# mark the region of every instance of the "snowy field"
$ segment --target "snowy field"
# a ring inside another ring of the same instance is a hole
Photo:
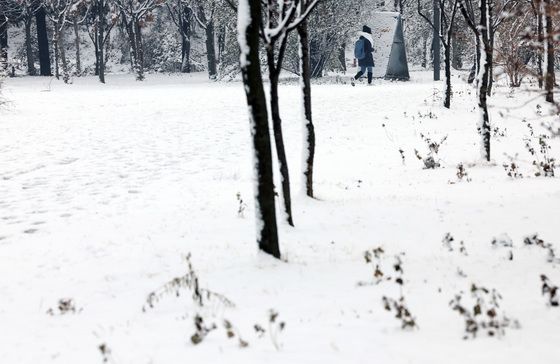
[[[536,234],[560,253],[560,184],[557,178],[537,177],[524,137],[539,150],[538,140],[531,136],[527,123],[533,125],[535,136],[543,132],[544,101],[530,101],[532,94],[498,85],[491,102],[493,127],[498,127],[492,142],[493,163],[481,163],[474,90],[456,77],[451,111],[441,108],[443,83],[429,82],[430,74],[413,72],[409,83],[375,82],[375,87],[324,84],[313,87],[314,115],[318,138],[315,176],[317,201],[302,197],[300,181],[301,130],[298,86],[281,86],[281,105],[294,194],[295,227],[279,226],[283,263],[256,252],[250,138],[243,91],[240,83],[210,83],[201,76],[149,76],[145,83],[136,83],[131,76],[110,76],[105,87],[92,78],[76,79],[72,86],[42,78],[19,78],[6,81],[3,93],[10,102],[0,115],[0,363],[113,363],[117,364],[218,363],[558,363],[560,359],[560,308],[547,305],[548,299],[541,294],[541,273],[560,286],[560,261],[548,262],[546,249],[524,244],[524,238]],[[465,321],[449,303],[462,290],[467,304],[472,283],[496,290],[504,297],[498,310],[513,320],[500,337],[479,336],[465,341]],[[381,268],[385,275],[393,275],[394,256],[401,253],[404,274],[403,296],[419,328],[402,331],[400,322],[383,307],[382,296],[398,298],[400,290],[394,279],[374,285],[373,266],[364,260],[364,251],[383,246]],[[187,288],[178,296],[167,294],[151,309],[142,311],[149,293],[187,272],[185,258],[189,253],[201,286],[225,296],[236,305],[228,308],[217,301],[197,308]],[[428,149],[420,134],[438,141],[447,136],[436,158],[442,168],[426,170],[413,152],[426,157]],[[198,345],[191,344],[196,313],[219,326]],[[241,348],[237,339],[228,339],[221,323],[224,318],[231,322],[249,347]],[[525,178],[509,178],[502,165],[518,154],[515,161]],[[269,327],[269,309],[277,311],[286,328]],[[492,239],[507,233],[514,247],[492,246]],[[71,299],[76,311],[63,314],[58,308],[60,299]],[[560,159],[560,140],[549,140],[552,155]],[[457,164],[463,163],[469,176],[458,181]],[[447,246],[441,241],[448,232],[456,239]],[[261,336],[254,329],[255,323],[267,331]]]

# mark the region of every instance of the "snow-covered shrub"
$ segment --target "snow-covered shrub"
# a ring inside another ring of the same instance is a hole
[[[463,163],[461,163],[457,165],[457,169],[456,174],[457,178],[457,182],[463,182],[461,181],[471,182],[472,180],[469,176],[469,175]]]
[[[509,160],[509,162],[502,165],[506,173],[510,178],[515,179],[523,178],[523,174],[521,173],[519,169],[519,165],[517,161],[518,159],[518,154],[514,155],[516,156],[507,156]]]
[[[560,125],[555,126],[553,123],[543,123],[542,126],[546,129],[547,129],[550,134],[550,137],[553,138],[559,138],[560,136]]]
[[[182,292],[186,291],[190,293],[193,301],[198,307],[204,307],[207,302],[217,303],[225,307],[232,307],[236,306],[233,302],[223,295],[209,290],[205,288],[200,287],[198,276],[193,267],[190,253],[185,258],[188,270],[185,275],[175,278],[168,282],[158,289],[150,293],[143,308],[144,312],[155,307],[155,306],[160,300],[169,295],[181,296]]]
[[[240,193],[239,191],[236,195],[236,196],[238,203],[238,209],[237,214],[239,218],[244,218],[245,216],[245,211],[248,206],[247,205],[242,198]]]
[[[466,256],[468,255],[465,245],[463,241],[460,241],[457,248],[455,243],[455,239],[450,233],[446,233],[442,241],[444,247],[450,252],[457,250],[463,255]]]
[[[511,261],[512,259],[513,261],[513,249],[512,251],[513,245],[514,247],[513,241],[510,236],[506,234],[503,234],[497,237],[494,237],[491,243],[494,248],[508,248],[510,249],[508,253],[507,259]]]
[[[424,164],[424,169],[433,169],[441,167],[440,162],[438,155],[440,147],[444,144],[447,139],[447,136],[443,137],[439,142],[433,140],[429,137],[425,136],[424,134],[420,134],[422,140],[426,143],[428,152],[427,156],[422,156],[419,151],[415,149],[415,154],[418,160],[421,160]]]
[[[378,247],[364,252],[364,257],[366,264],[371,264],[373,267],[373,282],[360,282],[357,284],[362,286],[372,284],[377,284],[381,283],[384,279],[390,279],[390,277],[385,277],[385,275],[381,268],[381,260],[384,253],[384,249],[382,247]]]
[[[404,275],[403,266],[401,258],[397,254],[396,259],[393,269],[395,273],[395,279],[393,280],[399,287],[400,294],[397,299],[385,296],[382,297],[382,301],[384,309],[395,314],[395,318],[400,321],[402,329],[413,329],[418,327],[416,320],[409,309],[404,296],[403,291],[404,282],[403,275]]]
[[[524,239],[524,244],[527,246],[536,246],[546,250],[547,252],[547,262],[552,263],[557,263],[560,261],[557,257],[553,246],[551,243],[547,243],[543,240],[539,238],[538,234],[534,234],[529,236]]]
[[[545,274],[541,275],[542,287],[542,292],[543,296],[546,296],[548,300],[548,304],[553,307],[557,307],[560,306],[560,302],[559,287],[553,284]]]
[[[103,343],[98,346],[98,350],[100,351],[102,357],[102,361],[103,363],[107,363],[112,362],[112,359],[111,350],[106,343]]]
[[[63,298],[59,300],[56,308],[49,308],[46,313],[52,316],[57,316],[69,314],[73,314],[78,313],[82,311],[82,308],[78,309],[75,302],[72,298]]]
[[[490,290],[486,288],[472,284],[470,290],[470,300],[465,304],[464,291],[458,294],[449,302],[452,310],[457,311],[465,321],[465,326],[464,339],[472,338],[476,338],[479,333],[484,333],[491,337],[504,335],[507,328],[520,328],[519,321],[511,319],[502,311],[501,306],[502,296],[494,289]]]
[[[279,315],[277,311],[271,309],[268,313],[268,330],[269,336],[273,345],[277,350],[281,350],[281,344],[279,340],[280,333],[284,331],[286,324],[285,322],[278,319]],[[259,324],[255,324],[253,327],[255,331],[259,338],[263,338],[267,331],[263,326]]]

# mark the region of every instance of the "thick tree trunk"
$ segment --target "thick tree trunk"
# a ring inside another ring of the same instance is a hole
[[[312,115],[311,82],[310,49],[309,51],[309,37],[307,21],[303,21],[298,27],[299,42],[300,48],[300,79],[302,90],[304,116],[303,125],[304,142],[303,149],[303,168],[304,184],[307,196],[314,198],[313,176],[316,138]]]
[[[35,62],[32,44],[32,38],[31,31],[32,21],[33,17],[29,16],[25,20],[24,24],[25,28],[25,45],[26,49],[27,69],[27,74],[31,76],[36,75]]]
[[[544,0],[545,6],[545,18],[546,52],[545,56],[547,60],[546,64],[547,66],[546,70],[545,79],[546,101],[554,104],[554,95],[553,91],[555,82],[555,70],[554,31],[552,14],[553,10],[552,7],[551,0]]]
[[[76,16],[73,20],[73,27],[75,39],[74,41],[75,45],[76,57],[76,76],[80,76],[82,72],[81,65],[80,42],[79,29],[79,27]]]
[[[208,69],[209,79],[215,79],[217,75],[217,65],[215,43],[215,37],[214,24],[211,20],[207,25],[205,30],[206,36],[206,43],[207,57]]]
[[[272,159],[271,145],[266,101],[263,84],[259,54],[259,28],[261,16],[261,0],[239,0],[239,9],[241,16],[250,15],[250,23],[246,24],[247,19],[239,18],[239,26],[242,57],[241,62],[241,67],[248,105],[253,143],[256,180],[256,193],[255,197],[257,226],[257,242],[261,250],[277,258],[281,257],[277,231]]]
[[[45,11],[42,6],[36,13],[36,17],[37,33],[39,53],[40,71],[40,76],[52,76],[51,67],[49,47],[46,19]]]

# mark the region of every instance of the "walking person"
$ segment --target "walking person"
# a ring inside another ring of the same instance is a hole
[[[351,80],[352,86],[355,86],[355,81],[361,78],[367,71],[368,85],[372,85],[373,73],[374,62],[373,57],[373,50],[374,52],[373,44],[372,31],[370,27],[364,25],[362,31],[358,34],[360,35],[359,39],[355,42],[355,56],[358,60],[358,64],[361,70]]]

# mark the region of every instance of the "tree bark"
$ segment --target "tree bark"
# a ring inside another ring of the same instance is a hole
[[[97,69],[98,73],[99,81],[104,84],[105,82],[105,64],[104,47],[105,39],[104,35],[105,23],[105,4],[104,0],[100,0],[98,4],[97,22],[97,26],[96,53],[97,54],[96,61]]]
[[[543,63],[544,59],[543,55],[544,45],[544,33],[543,18],[541,2],[542,0],[537,0],[535,8],[537,16],[537,38],[538,42],[537,55],[537,60],[538,82],[540,90],[544,87],[544,70]]]
[[[45,9],[42,6],[36,13],[36,17],[37,33],[39,53],[40,71],[40,76],[52,76],[50,57],[48,35],[47,30]]]
[[[279,105],[279,95],[278,91],[280,70],[277,69],[274,51],[275,47],[275,43],[272,43],[267,46],[267,57],[270,79],[270,96],[271,114],[273,125],[273,131],[281,178],[284,206],[287,221],[289,225],[294,226],[291,204],[291,195],[289,171],[283,138],[282,123]],[[279,64],[281,64],[281,60],[278,60]]]
[[[554,31],[552,14],[553,10],[552,7],[551,0],[544,0],[545,8],[545,18],[546,52],[545,56],[547,60],[546,64],[547,66],[545,77],[545,81],[546,99],[547,102],[554,103],[554,95],[553,91],[555,82],[555,70]]]
[[[75,42],[76,60],[76,76],[80,76],[82,72],[81,65],[80,43],[79,26],[77,21],[77,17],[74,17],[73,22],[73,27],[75,39],[74,44]]]
[[[5,74],[8,69],[8,22],[3,19],[0,22],[0,74]]]
[[[480,66],[480,73],[478,83],[479,109],[480,115],[479,128],[479,132],[481,136],[481,157],[487,161],[491,160],[490,148],[491,128],[487,104],[488,92],[488,81],[491,64],[491,55],[488,24],[488,0],[480,0],[480,7],[481,19],[479,28],[482,48],[481,53],[484,52],[484,56],[480,59],[485,61]]]
[[[191,43],[192,27],[191,20],[192,22],[192,17],[190,13],[190,9],[183,8],[179,19],[181,28],[180,30],[181,34],[182,46],[182,54],[181,73],[191,73],[191,64],[190,60],[191,50]]]
[[[313,178],[316,138],[312,115],[311,80],[310,51],[309,46],[309,36],[307,19],[299,25],[297,29],[299,37],[300,53],[300,79],[302,90],[304,116],[303,125],[304,134],[303,157],[303,169],[304,183],[307,196],[314,198],[314,193]],[[302,12],[304,11],[306,2],[302,2]]]
[[[205,32],[206,34],[206,47],[207,53],[208,73],[210,79],[215,79],[217,75],[217,65],[215,43],[215,39],[214,22],[210,21],[206,26]]]
[[[245,87],[250,119],[253,144],[256,179],[256,197],[255,195],[257,226],[257,242],[261,250],[277,258],[281,257],[277,231],[273,174],[271,145],[266,100],[264,91],[259,53],[259,30],[261,15],[261,0],[240,0],[239,7],[240,16],[250,15],[249,24],[245,27],[245,19],[239,18],[240,46],[242,54],[241,65],[243,80]]]
[[[53,37],[53,48],[54,52],[55,70],[55,76],[58,81],[60,79],[59,60],[59,39],[58,24],[54,24]]]
[[[58,23],[54,26],[57,28],[55,32],[57,36],[57,44],[59,52],[60,59],[62,64],[62,74],[64,83],[69,83],[70,78],[68,64],[66,56],[66,53],[64,41],[64,30],[62,24],[61,26],[62,30],[58,28]]]
[[[433,68],[434,76],[433,74],[434,81],[440,81],[440,66],[441,68],[440,53],[441,50],[440,45],[440,40],[439,33],[441,18],[440,9],[438,1],[434,0],[433,5],[433,40],[432,44],[433,52]]]
[[[452,91],[451,76],[451,49],[448,38],[448,43],[445,47],[444,52],[445,58],[444,63],[445,61],[445,71],[446,85],[445,94],[444,107],[449,109],[451,104]]]
[[[25,45],[26,49],[27,69],[27,74],[31,76],[36,75],[35,62],[32,45],[32,41],[31,28],[33,16],[27,16],[24,22],[25,30]]]

